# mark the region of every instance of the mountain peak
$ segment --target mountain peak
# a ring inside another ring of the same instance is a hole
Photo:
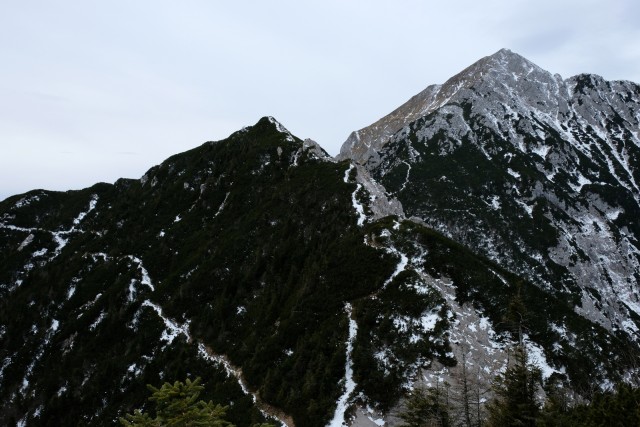
[[[410,123],[433,112],[450,103],[459,103],[468,98],[483,97],[492,98],[499,104],[508,103],[510,98],[517,93],[522,95],[522,103],[540,105],[549,103],[549,93],[539,93],[550,89],[555,94],[563,82],[559,75],[553,75],[520,55],[504,47],[498,51],[477,61],[449,79],[443,85],[431,85],[386,116],[367,127],[352,133],[341,147],[339,159],[351,158],[361,163],[378,161],[378,153],[383,145],[397,132]]]
[[[274,131],[283,135],[286,140],[290,142],[294,142],[295,138],[293,134],[286,129],[283,125],[272,116],[263,116],[254,126],[247,126],[242,128],[240,132],[246,132],[250,130],[257,130],[259,131],[268,129],[270,133]]]
[[[487,57],[507,71],[525,71],[529,73],[534,70],[541,71],[545,71],[524,57],[506,48],[502,48],[494,54]]]
[[[279,132],[284,133],[290,134],[290,132],[278,121],[272,116],[267,116],[260,119],[262,120],[260,121],[265,120],[274,125]]]
[[[493,54],[488,56],[490,58],[494,58],[504,60],[504,59],[509,60],[526,60],[527,59],[509,49],[505,48],[502,48]]]
[[[454,76],[445,82],[443,87],[452,86],[468,86],[478,82],[487,78],[502,80],[508,79],[517,81],[521,78],[527,78],[530,76],[536,78],[540,77],[545,78],[552,75],[524,57],[505,48],[503,48],[493,54],[485,57],[477,61]]]

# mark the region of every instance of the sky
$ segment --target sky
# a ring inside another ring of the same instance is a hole
[[[427,0],[219,1],[112,0],[103,2],[82,0],[7,0],[0,3],[0,199],[35,189],[64,190],[85,188],[97,182],[113,182],[120,177],[137,178],[169,156],[195,147],[206,141],[219,140],[267,115],[273,116],[298,137],[314,139],[334,156],[350,132],[373,123],[431,84],[442,83],[472,63],[505,47],[566,78],[587,71],[611,80],[625,79],[640,83],[640,3],[636,0],[485,0],[436,2]]]

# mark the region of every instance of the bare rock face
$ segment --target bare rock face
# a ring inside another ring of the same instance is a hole
[[[350,158],[359,163],[371,159],[379,159],[378,151],[391,136],[407,124],[423,116],[434,109],[434,105],[440,98],[438,97],[441,87],[440,85],[432,85],[413,97],[406,103],[388,115],[366,128],[352,132],[348,139],[343,145],[337,158],[340,160]]]
[[[608,82],[598,76],[583,74],[565,80],[542,69],[519,55],[504,49],[475,63],[440,86],[430,86],[393,112],[370,126],[351,134],[342,147],[340,158],[350,157],[363,166],[401,202],[407,216],[416,218],[552,292],[565,295],[573,303],[575,311],[615,332],[620,332],[640,342],[640,131],[640,85],[625,81]]]

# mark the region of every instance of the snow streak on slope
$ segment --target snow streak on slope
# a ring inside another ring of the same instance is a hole
[[[141,277],[139,281],[141,284],[146,286],[153,292],[155,288],[146,269],[139,258],[129,254],[126,258],[127,258],[137,264]],[[130,302],[134,300],[137,293],[137,291],[135,287],[137,280],[132,278],[129,286],[129,290],[128,299]]]
[[[50,327],[47,331],[41,343],[32,356],[34,356],[26,369],[25,375],[23,378],[22,384],[19,390],[21,395],[25,396],[30,386],[30,381],[34,368],[38,363],[45,353],[46,348],[50,345],[52,337],[59,330],[59,320],[53,319]],[[38,331],[33,330],[34,333]]]
[[[352,203],[353,207],[358,215],[357,225],[362,226],[366,219],[363,206],[357,199],[357,195],[362,187],[361,183],[357,183],[356,189],[352,194]],[[347,183],[349,182],[349,176],[351,172],[356,167],[351,163],[349,167],[345,173],[344,178],[344,182]]]
[[[52,259],[58,256],[63,248],[65,247],[69,240],[69,237],[65,238],[61,236],[67,236],[74,232],[78,232],[83,233],[83,231],[76,228],[81,222],[89,213],[95,209],[98,200],[98,196],[94,194],[89,202],[89,206],[87,211],[80,212],[77,217],[73,221],[73,225],[70,229],[63,231],[52,231],[51,233],[58,246],[56,248],[53,255]]]
[[[183,324],[179,324],[164,316],[162,309],[158,305],[153,303],[146,299],[142,304],[142,306],[146,306],[152,308],[164,322],[165,328],[162,333],[161,340],[167,342],[165,343],[170,344],[180,335],[184,335],[187,339],[188,342],[191,342],[191,337],[189,333],[189,321]]]
[[[90,200],[88,210],[84,212],[82,212],[73,220],[73,224],[75,225],[79,225],[84,218],[92,211],[94,210],[97,204],[98,199],[99,199],[97,195],[94,194]]]
[[[83,233],[83,230],[76,228],[89,213],[95,209],[98,200],[98,196],[94,194],[90,200],[88,210],[79,213],[76,218],[73,219],[73,226],[66,230],[55,230],[57,231],[48,230],[36,227],[19,227],[1,222],[0,228],[31,233],[36,232],[50,233],[57,246],[54,251],[54,255],[50,259],[56,258],[69,241],[69,237],[63,237],[75,233]],[[17,250],[21,250],[25,247],[30,244],[33,239],[30,234],[22,243]],[[25,204],[17,203],[16,206],[22,206]]]
[[[27,234],[17,248],[18,251],[23,251],[34,242],[37,233],[44,233],[50,235],[53,243],[56,245],[51,253],[48,248],[42,248],[33,252],[31,257],[21,269],[17,271],[12,284],[8,286],[9,291],[11,292],[20,286],[28,272],[38,265],[44,265],[59,256],[63,249],[68,244],[71,235],[78,233],[84,233],[83,229],[77,228],[90,212],[94,210],[98,201],[98,196],[94,193],[89,202],[88,209],[79,213],[73,220],[71,228],[64,230],[52,230],[35,227],[21,227],[6,223],[7,218],[12,218],[6,215],[0,223],[0,229],[3,229]],[[38,196],[34,196],[28,199],[23,198],[15,204],[15,208],[20,208],[28,205],[34,201],[40,200]]]
[[[241,369],[232,365],[231,363],[225,356],[216,354],[203,343],[193,338],[190,333],[189,328],[189,320],[181,324],[165,316],[161,307],[146,299],[141,305],[149,307],[155,311],[165,324],[165,329],[161,336],[161,340],[166,342],[169,346],[178,336],[183,335],[188,343],[197,345],[199,355],[206,359],[221,365],[229,377],[234,377],[237,381],[244,393],[251,396],[253,401],[266,418],[276,418],[283,427],[295,427],[292,419],[281,411],[265,403],[260,400],[258,394],[249,389],[246,382],[243,377]]]
[[[221,214],[224,209],[225,205],[230,194],[230,192],[227,192],[224,199],[218,209],[213,218],[215,218]]]
[[[346,183],[350,183],[350,174],[355,170],[356,189],[352,192],[352,205],[358,216],[357,225],[361,226],[367,221],[373,221],[387,216],[394,215],[404,219],[404,214],[402,204],[396,199],[387,194],[386,188],[374,180],[366,169],[360,165],[350,163],[349,167],[345,172],[343,180]],[[362,200],[365,202],[359,202],[358,197]]]
[[[384,248],[388,253],[396,256],[400,258],[395,270],[389,278],[382,284],[382,289],[386,288],[393,280],[396,276],[406,269],[409,262],[407,255],[395,248],[393,245],[390,244]],[[386,237],[390,236],[390,231],[386,230],[380,235]]]
[[[345,369],[344,392],[337,402],[337,406],[333,418],[327,426],[330,427],[340,427],[349,425],[345,419],[345,414],[348,407],[348,400],[355,389],[356,385],[353,379],[353,363],[352,356],[353,346],[357,333],[357,325],[353,317],[352,307],[350,303],[345,304],[345,310],[349,320],[349,333],[346,345],[346,358]]]

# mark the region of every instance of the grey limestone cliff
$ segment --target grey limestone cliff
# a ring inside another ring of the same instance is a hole
[[[626,81],[607,81],[596,75],[583,74],[566,79],[548,72],[509,50],[503,49],[470,66],[440,86],[430,86],[390,114],[368,127],[350,134],[339,155],[363,165],[402,203],[406,216],[414,217],[531,280],[544,289],[561,294],[573,302],[576,312],[610,329],[640,340],[640,242],[640,85]]]

